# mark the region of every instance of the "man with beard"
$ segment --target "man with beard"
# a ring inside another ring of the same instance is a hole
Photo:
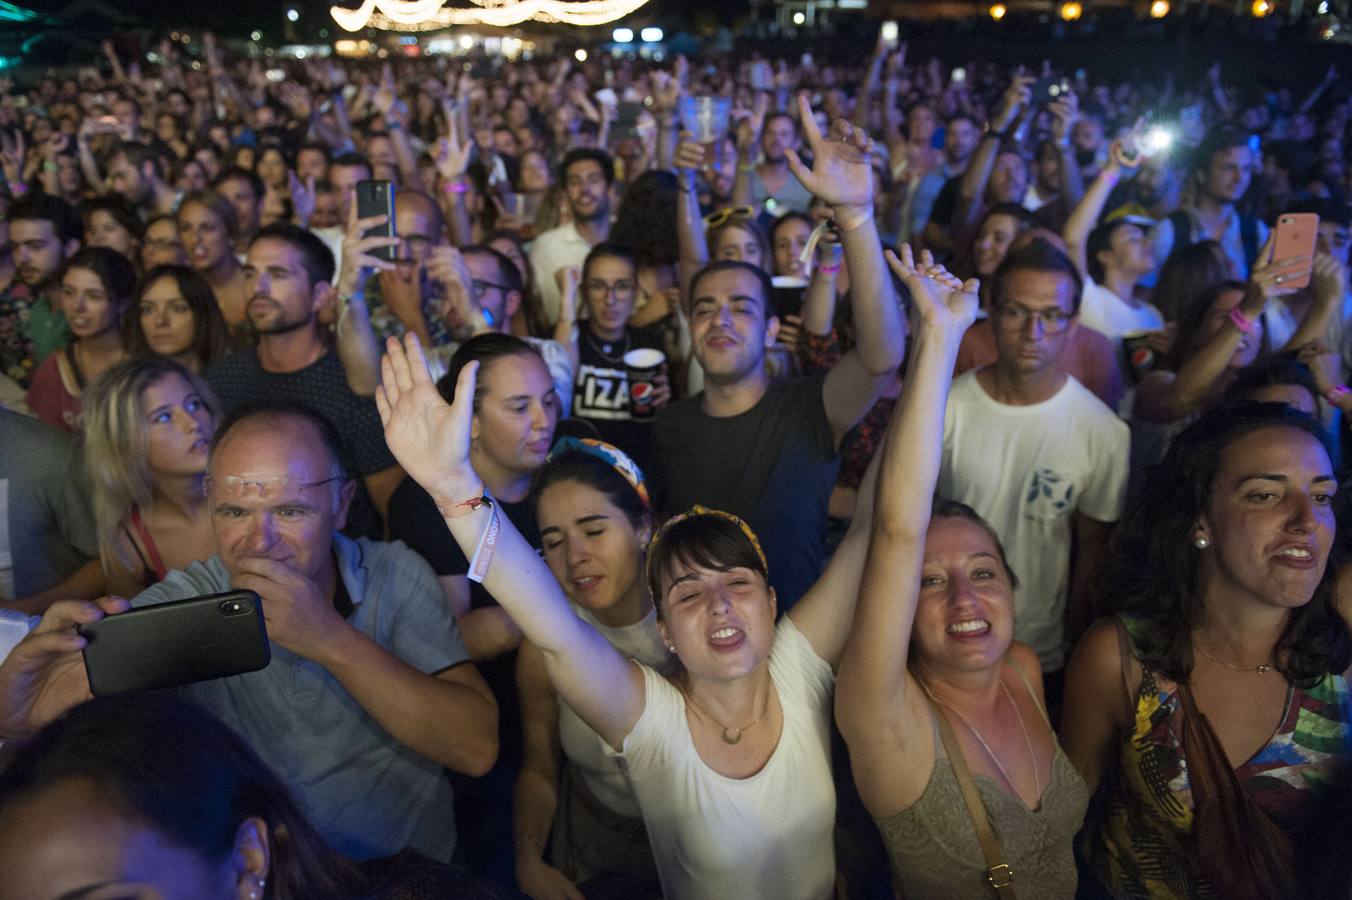
[[[552,326],[559,317],[561,292],[558,273],[564,269],[581,266],[592,247],[608,238],[610,227],[610,188],[614,178],[614,166],[611,157],[603,151],[579,147],[566,155],[560,168],[560,179],[563,184],[571,214],[570,221],[539,235],[532,244],[529,253],[535,281],[545,313]]]
[[[69,333],[57,301],[59,287],[55,280],[65,260],[79,249],[81,229],[79,217],[70,205],[60,198],[35,193],[17,200],[10,208],[7,218],[14,273],[13,281],[0,293],[0,371],[26,390],[33,372],[46,356],[66,344]]]
[[[277,223],[260,229],[249,247],[244,270],[248,321],[259,338],[255,347],[239,350],[209,368],[204,375],[227,412],[264,400],[294,402],[309,409],[328,422],[342,436],[339,448],[343,469],[361,476],[344,531],[350,536],[381,537],[381,518],[403,473],[387,449],[374,401],[351,392],[340,360],[325,339],[317,315],[333,301],[333,256],[312,233],[291,224]]]
[[[734,198],[742,198],[759,209],[764,208],[768,200],[775,201],[774,211],[777,215],[780,210],[807,213],[812,203],[812,195],[799,183],[790,170],[786,151],[799,151],[802,142],[798,124],[787,112],[777,112],[769,115],[765,120],[759,143],[761,162],[753,166],[750,158],[740,160],[738,171],[738,182],[734,189]],[[743,148],[743,152],[749,152],[749,148]],[[747,187],[741,187],[744,180]]]
[[[109,190],[121,196],[138,209],[144,219],[155,215],[175,213],[181,193],[165,182],[165,160],[154,150],[140,143],[125,141],[115,148],[108,160],[106,181]]]
[[[212,183],[212,189],[226,199],[235,210],[237,231],[235,246],[238,251],[245,252],[261,224],[265,189],[261,178],[254,173],[240,167],[232,167],[223,171]]]
[[[1260,219],[1240,213],[1236,206],[1248,189],[1257,160],[1248,135],[1238,131],[1226,129],[1215,132],[1199,149],[1196,168],[1192,174],[1196,191],[1194,202],[1158,222],[1150,234],[1155,260],[1161,264],[1172,253],[1203,240],[1217,240],[1231,261],[1237,278],[1245,279],[1268,235],[1269,228]]]

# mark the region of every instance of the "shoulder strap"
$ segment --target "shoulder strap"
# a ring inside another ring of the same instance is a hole
[[[975,830],[987,866],[986,877],[1000,900],[1017,900],[1013,886],[1014,872],[1004,861],[1004,849],[990,823],[988,813],[983,804],[955,736],[943,710],[931,698],[930,705],[934,712],[939,735]]]
[[[1005,660],[1006,665],[1014,672],[1027,691],[1048,727],[1054,733],[1055,729],[1051,725],[1048,714],[1043,704],[1029,681],[1019,667],[1012,662],[1007,654]]]
[[[167,572],[165,568],[153,539],[141,516],[139,506],[133,505],[130,516],[132,524],[149,557],[151,565],[147,567],[153,570],[159,580],[163,580]],[[138,557],[141,551],[137,549]],[[142,563],[146,562],[143,556]]]

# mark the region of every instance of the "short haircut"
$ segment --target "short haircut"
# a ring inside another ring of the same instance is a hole
[[[298,161],[301,153],[306,151],[317,152],[321,154],[327,165],[333,163],[333,157],[329,148],[325,145],[321,143],[310,141],[302,144],[297,148],[295,156]]]
[[[11,224],[17,221],[45,221],[50,223],[56,236],[63,244],[70,241],[80,241],[82,237],[82,223],[73,206],[62,198],[41,192],[32,192],[14,201],[9,208],[6,220]]]
[[[950,127],[957,122],[965,120],[978,130],[983,126],[971,113],[959,112],[945,119],[945,126]]]
[[[361,154],[353,152],[339,154],[330,160],[330,167],[364,167],[369,173],[372,169],[371,164],[368,158]]]
[[[83,204],[81,212],[84,224],[87,230],[94,213],[102,211],[108,214],[125,230],[138,240],[144,235],[144,226],[135,209],[122,197],[110,194],[90,199]]]
[[[395,194],[394,199],[396,211],[402,204],[409,202],[421,203],[431,218],[431,234],[427,235],[435,244],[445,236],[446,230],[444,214],[435,200],[424,192],[413,189],[400,189]]]
[[[1025,246],[1010,252],[993,275],[992,294],[994,305],[999,306],[1003,301],[1003,290],[1005,279],[1014,271],[1028,271],[1065,274],[1072,285],[1071,303],[1072,314],[1077,314],[1080,306],[1083,283],[1080,273],[1065,253],[1047,241],[1035,238]]]
[[[231,166],[221,171],[211,183],[213,190],[219,191],[224,184],[229,181],[242,179],[248,182],[257,199],[261,202],[267,190],[261,178],[253,171],[237,166]]]
[[[637,265],[633,252],[627,245],[613,241],[604,241],[591,248],[584,261],[581,271],[581,278],[585,281],[592,265],[598,260],[608,258],[621,260],[637,272]]]
[[[246,404],[229,413],[216,430],[210,445],[210,457],[214,458],[229,433],[241,426],[260,421],[271,421],[284,420],[299,421],[311,426],[319,437],[331,464],[331,469],[337,476],[348,477],[343,464],[342,443],[337,431],[330,422],[311,409],[301,404],[288,401],[268,400]]]
[[[566,182],[568,170],[576,163],[588,160],[595,162],[600,168],[608,185],[612,184],[615,178],[614,163],[612,157],[604,151],[599,149],[582,147],[572,149],[564,156],[559,169],[559,182]]]
[[[311,288],[320,283],[332,283],[336,266],[332,252],[324,242],[310,231],[292,223],[276,222],[260,228],[250,242],[250,247],[263,240],[279,240],[287,243],[300,252]]]
[[[672,579],[679,567],[690,566],[717,571],[727,571],[737,568],[746,568],[760,575],[768,583],[768,572],[761,553],[740,525],[730,517],[713,512],[691,514],[664,527],[659,539],[650,544],[647,569],[650,593],[659,616],[663,615],[664,592],[663,583]]]
[[[1309,366],[1290,355],[1283,354],[1244,368],[1238,373],[1222,399],[1223,404],[1255,400],[1256,393],[1269,387],[1280,386],[1294,386],[1304,389],[1312,396],[1316,410],[1321,395]]]
[[[1087,237],[1085,250],[1088,273],[1094,281],[1102,284],[1106,276],[1104,266],[1097,258],[1098,253],[1111,250],[1112,237],[1120,227],[1128,226],[1140,229],[1144,234],[1146,230],[1140,223],[1120,218],[1102,223],[1095,227]]]
[[[774,313],[770,306],[773,288],[769,274],[763,268],[738,260],[717,260],[699,269],[691,279],[689,300],[687,308],[692,310],[700,281],[707,276],[727,271],[745,272],[754,275],[762,289],[761,299],[767,321]]]
[[[773,120],[782,119],[789,121],[796,136],[801,137],[802,132],[801,127],[797,119],[787,111],[781,110],[771,112],[765,117],[764,124],[766,128]],[[761,132],[764,132],[764,127]]]
[[[1207,172],[1215,156],[1224,151],[1238,147],[1251,148],[1252,136],[1246,132],[1232,127],[1222,127],[1211,132],[1198,149],[1195,159],[1195,169],[1200,172]]]
[[[165,158],[157,151],[148,145],[129,141],[123,141],[115,145],[108,158],[110,161],[122,156],[139,172],[147,161],[152,164],[152,170],[155,178],[163,179],[167,170]]]
[[[437,383],[438,390],[447,403],[453,403],[457,384],[460,373],[470,362],[479,362],[473,408],[476,413],[481,409],[483,397],[486,391],[485,377],[492,365],[505,358],[531,355],[543,363],[543,359],[533,346],[522,339],[508,334],[491,332],[475,336],[460,345],[450,359],[447,372]]]
[[[510,257],[495,249],[485,244],[473,244],[460,248],[461,256],[474,255],[486,256],[493,259],[498,267],[500,283],[505,284],[509,291],[514,291],[519,293],[524,291],[524,280],[520,271]]]

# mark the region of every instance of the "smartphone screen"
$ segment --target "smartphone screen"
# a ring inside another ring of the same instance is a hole
[[[356,197],[358,218],[366,218],[382,215],[388,216],[386,223],[369,229],[364,233],[365,237],[396,237],[394,194],[390,181],[372,180],[364,180],[356,184]],[[397,256],[397,246],[387,246],[370,251],[372,256],[387,261],[394,261]]]
[[[954,83],[964,83],[966,80],[967,73],[965,68],[959,67],[952,70],[950,80]]]
[[[1310,284],[1315,248],[1318,235],[1319,215],[1312,213],[1294,213],[1278,216],[1273,245],[1273,259],[1278,261],[1294,257],[1301,257],[1303,261],[1298,272],[1295,264],[1288,271],[1292,274],[1282,274],[1282,287],[1303,288]]]
[[[895,44],[899,36],[899,27],[897,21],[885,21],[881,27],[881,36],[884,41],[890,44]]]

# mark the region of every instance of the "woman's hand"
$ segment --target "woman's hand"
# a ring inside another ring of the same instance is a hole
[[[911,295],[915,314],[922,327],[941,331],[958,341],[974,321],[979,303],[978,299],[979,281],[974,278],[964,282],[936,263],[928,250],[922,252],[919,263],[915,261],[909,244],[902,244],[900,258],[890,250],[885,253],[890,268],[906,285]]]
[[[873,200],[872,141],[863,130],[842,119],[833,123],[829,136],[823,136],[818,128],[806,93],[798,96],[800,125],[814,156],[813,167],[809,171],[793,149],[786,150],[787,162],[794,175],[808,191],[833,207],[840,221],[851,217],[845,210],[871,211]]]
[[[462,369],[457,380],[454,404],[447,404],[432,381],[425,357],[417,337],[410,332],[402,342],[391,336],[386,342],[386,353],[381,362],[382,382],[376,393],[376,402],[384,427],[387,446],[407,473],[430,494],[439,507],[447,508],[468,498],[482,494],[483,482],[474,472],[469,456],[478,363],[473,361]]]
[[[1306,257],[1299,255],[1276,260],[1271,258],[1275,241],[1275,230],[1269,235],[1251,270],[1245,297],[1241,304],[1242,311],[1251,318],[1261,314],[1269,300],[1293,293],[1296,289],[1282,285],[1301,272],[1305,264]]]

